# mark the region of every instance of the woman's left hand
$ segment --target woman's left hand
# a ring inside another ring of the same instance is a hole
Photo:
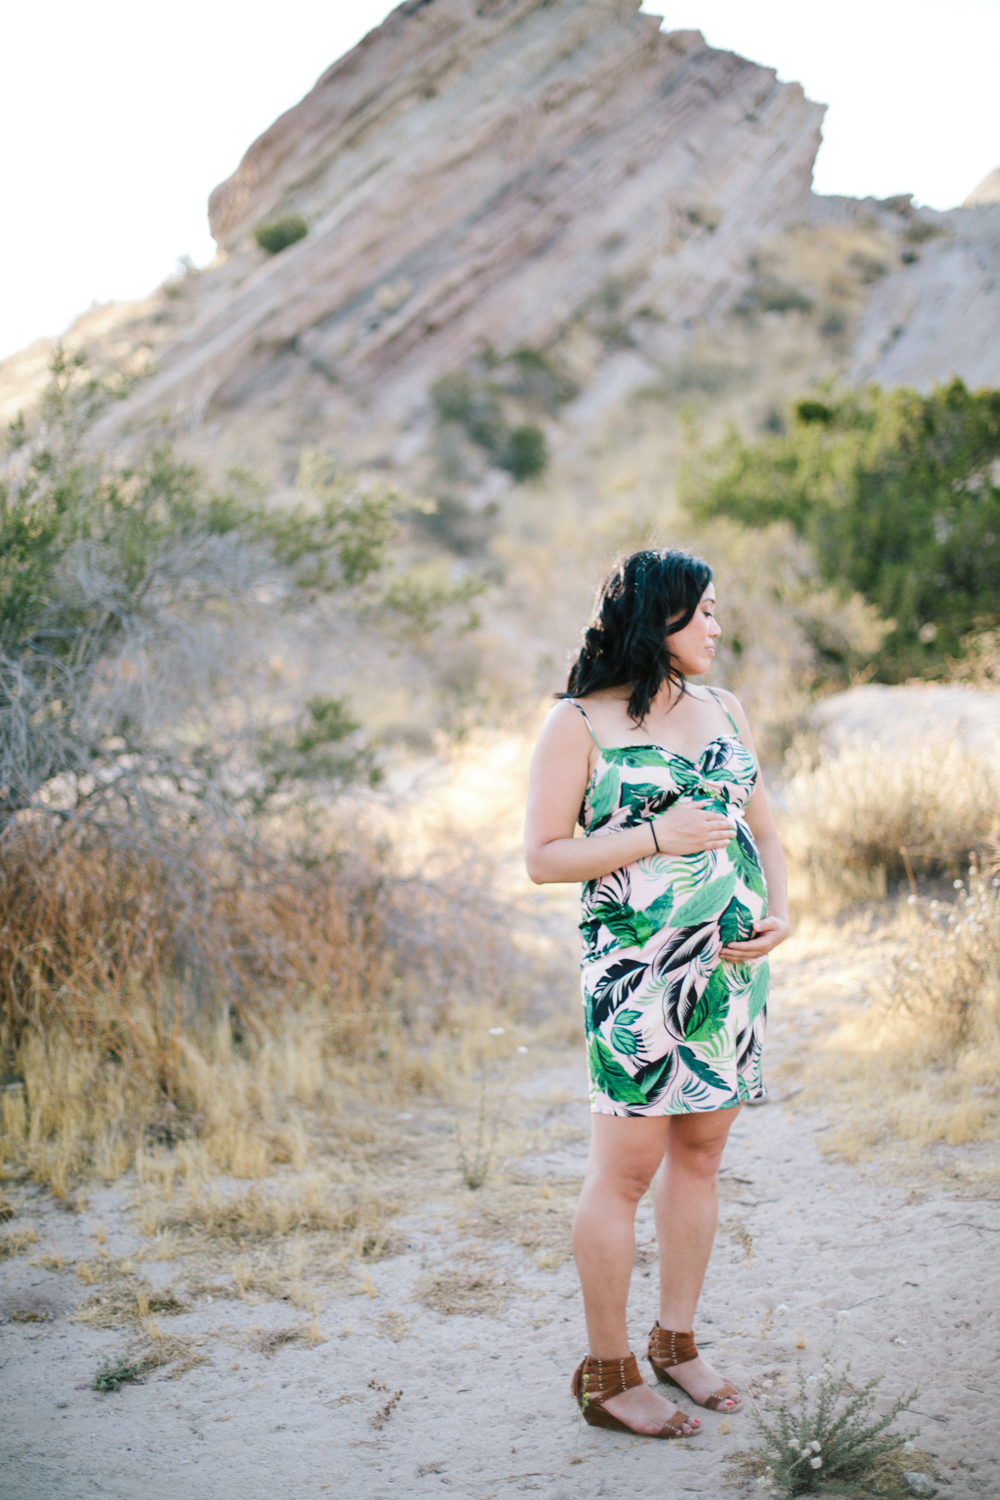
[[[768,916],[753,923],[752,936],[744,941],[729,943],[722,947],[720,955],[723,960],[734,962],[745,962],[761,958],[779,945],[789,935],[789,919],[776,916]]]

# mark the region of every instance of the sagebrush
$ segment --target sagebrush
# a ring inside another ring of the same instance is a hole
[[[810,877],[813,896],[838,901],[884,897],[890,883],[918,876],[959,875],[966,867],[970,852],[985,847],[997,830],[1000,793],[1000,757],[968,747],[955,738],[929,732],[922,740],[894,744],[890,725],[883,742],[857,741],[833,751],[790,756],[792,771],[781,788],[781,831],[791,862]]]
[[[900,1451],[908,1437],[887,1431],[918,1395],[916,1389],[898,1398],[882,1416],[875,1415],[876,1393],[883,1377],[875,1376],[858,1388],[850,1381],[850,1364],[837,1372],[827,1359],[820,1375],[805,1377],[800,1367],[800,1396],[794,1406],[772,1400],[754,1414],[762,1443],[755,1451],[765,1488],[790,1496],[816,1493],[838,1482],[856,1482],[868,1478],[889,1455]]]

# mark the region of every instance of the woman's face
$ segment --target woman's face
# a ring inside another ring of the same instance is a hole
[[[703,594],[692,618],[684,628],[668,637],[668,647],[684,677],[695,677],[707,672],[715,656],[714,642],[721,634],[721,628],[715,618],[715,587],[710,583]]]

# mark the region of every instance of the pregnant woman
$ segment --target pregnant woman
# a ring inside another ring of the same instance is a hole
[[[643,550],[623,561],[605,582],[563,697],[546,720],[533,760],[526,835],[527,872],[535,883],[582,881],[582,983],[593,1126],[588,1164],[572,1236],[583,1294],[590,1352],[573,1376],[572,1389],[589,1424],[664,1438],[692,1435],[702,1425],[644,1383],[627,1339],[626,1306],[633,1261],[635,1207],[653,1180],[661,1281],[658,1316],[649,1335],[648,1357],[655,1376],[707,1409],[731,1414],[742,1404],[735,1387],[700,1357],[693,1335],[694,1316],[717,1224],[716,1175],[728,1133],[742,1103],[762,1099],[761,1056],[768,983],[768,953],[788,935],[785,862],[761,784],[747,717],[732,694],[690,683],[710,668],[719,634],[711,569],[702,561],[679,551]]]

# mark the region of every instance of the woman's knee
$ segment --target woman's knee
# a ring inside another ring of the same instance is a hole
[[[691,1174],[709,1179],[715,1177],[721,1162],[725,1144],[725,1134],[689,1139],[680,1137],[669,1140],[666,1156],[669,1164]]]
[[[609,1194],[631,1203],[637,1203],[649,1189],[658,1164],[634,1163],[614,1163],[602,1162],[589,1164],[585,1173],[585,1187],[603,1194]]]

